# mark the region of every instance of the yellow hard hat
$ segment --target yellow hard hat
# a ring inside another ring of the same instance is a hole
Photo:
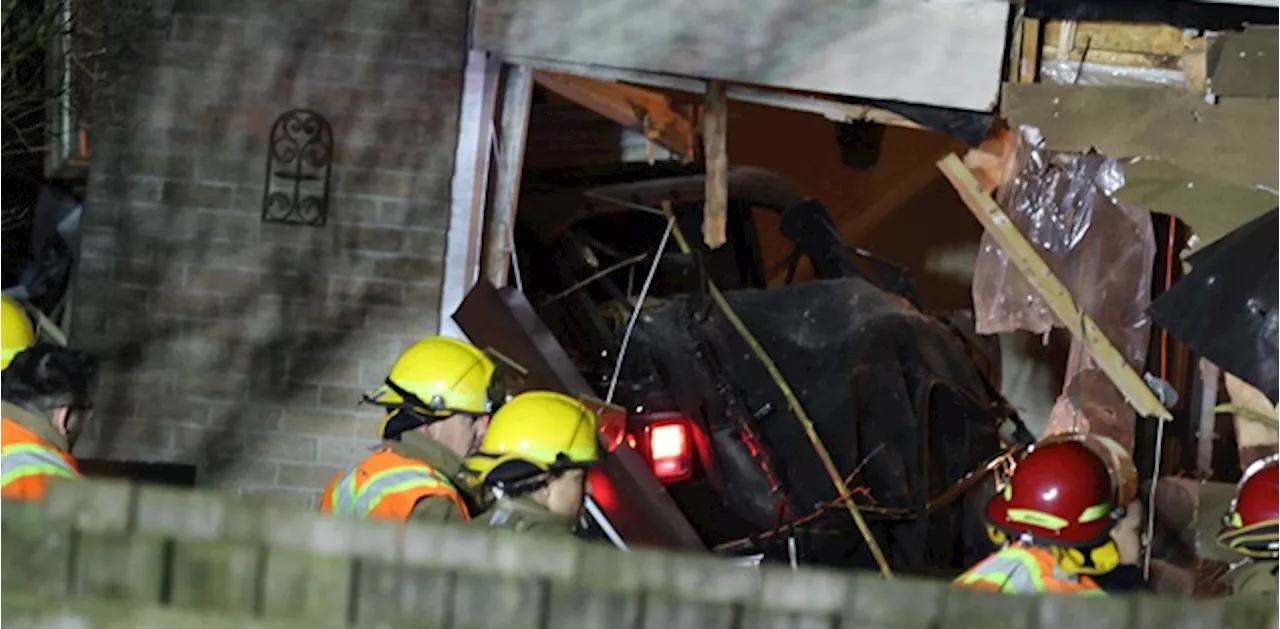
[[[455,413],[463,413],[478,416],[491,412],[490,388],[495,371],[495,364],[483,351],[466,342],[444,336],[434,336],[420,340],[403,352],[392,367],[384,385],[366,395],[367,401],[393,409],[408,407],[420,415],[435,417],[446,417]]]
[[[0,370],[7,369],[11,361],[16,354],[29,348],[36,343],[36,335],[34,325],[24,309],[18,301],[8,295],[3,295],[3,302],[0,311],[0,335],[2,342],[2,349],[0,349]]]
[[[585,467],[599,460],[596,414],[584,404],[573,397],[550,391],[531,391],[516,396],[493,415],[484,438],[476,453],[467,458],[464,464],[465,471],[476,485],[483,484],[493,470],[509,461],[521,461],[532,465],[543,472]]]

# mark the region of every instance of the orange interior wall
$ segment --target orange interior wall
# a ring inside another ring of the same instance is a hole
[[[730,164],[767,168],[789,179],[803,193],[824,202],[846,239],[884,258],[911,268],[925,306],[936,308],[971,308],[970,283],[964,270],[945,272],[936,269],[939,259],[947,254],[955,267],[957,258],[971,270],[972,256],[964,250],[975,251],[982,229],[935,167],[933,162],[952,151],[962,155],[966,148],[960,141],[938,133],[889,126],[885,134],[881,156],[875,167],[859,171],[841,164],[834,123],[820,116],[740,102],[731,102],[728,141]],[[765,219],[760,228],[765,266],[778,268],[792,247],[778,232],[775,222]],[[796,274],[799,281],[812,278],[812,269],[803,263]]]

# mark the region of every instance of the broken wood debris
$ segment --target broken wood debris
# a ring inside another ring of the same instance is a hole
[[[533,71],[529,67],[508,65],[504,67],[505,81],[497,136],[496,167],[494,197],[486,230],[484,274],[495,286],[505,286],[508,276],[517,206],[519,202],[522,168],[532,103]]]
[[[544,71],[535,71],[535,80],[546,89],[626,127],[642,131],[650,142],[655,142],[673,153],[680,154],[688,161],[693,160],[694,138],[694,122],[674,109],[669,98],[659,92],[615,82]]]
[[[719,81],[710,81],[707,92],[702,127],[706,169],[704,211],[702,230],[704,243],[711,249],[716,249],[726,243],[726,229],[728,206],[728,169],[727,136],[728,109],[725,85]]]
[[[1000,207],[996,204],[955,154],[950,154],[937,162],[937,166],[952,185],[968,208],[992,236],[1054,313],[1060,323],[1077,339],[1081,341],[1090,355],[1135,410],[1144,416],[1170,420],[1173,416],[1159,401],[1143,380],[1090,317],[1079,310],[1068,290],[1052,272],[1031,244]]]

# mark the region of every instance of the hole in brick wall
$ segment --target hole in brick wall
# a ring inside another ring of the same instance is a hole
[[[77,463],[82,475],[91,478],[105,478],[122,479],[138,482],[183,487],[191,487],[195,486],[196,466],[184,464],[110,460],[102,459],[78,459]]]
[[[329,208],[334,143],[332,130],[328,121],[316,111],[305,109],[294,109],[281,114],[275,121],[270,131],[262,214],[262,222],[313,226],[320,227],[325,225]]]

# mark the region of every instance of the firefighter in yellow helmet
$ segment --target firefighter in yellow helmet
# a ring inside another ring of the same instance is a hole
[[[0,370],[8,368],[12,360],[18,353],[27,349],[35,344],[37,339],[34,325],[21,305],[13,298],[8,295],[3,295],[3,301],[0,307],[0,340],[2,344],[0,351]]]
[[[586,469],[599,461],[596,414],[580,401],[562,394],[548,391],[530,391],[517,396],[495,413],[480,448],[464,461],[462,478],[479,492],[482,500],[492,503],[492,508],[476,520],[478,525],[527,532],[568,535],[575,531],[586,494]]]
[[[471,516],[468,501],[453,481],[460,468],[462,457],[472,451],[483,435],[489,414],[505,395],[495,383],[495,364],[487,354],[469,343],[438,335],[420,340],[400,355],[382,386],[365,396],[365,401],[385,408],[381,432],[383,442],[366,459],[332,479],[322,499],[321,512],[398,520],[431,521],[468,520]]]

